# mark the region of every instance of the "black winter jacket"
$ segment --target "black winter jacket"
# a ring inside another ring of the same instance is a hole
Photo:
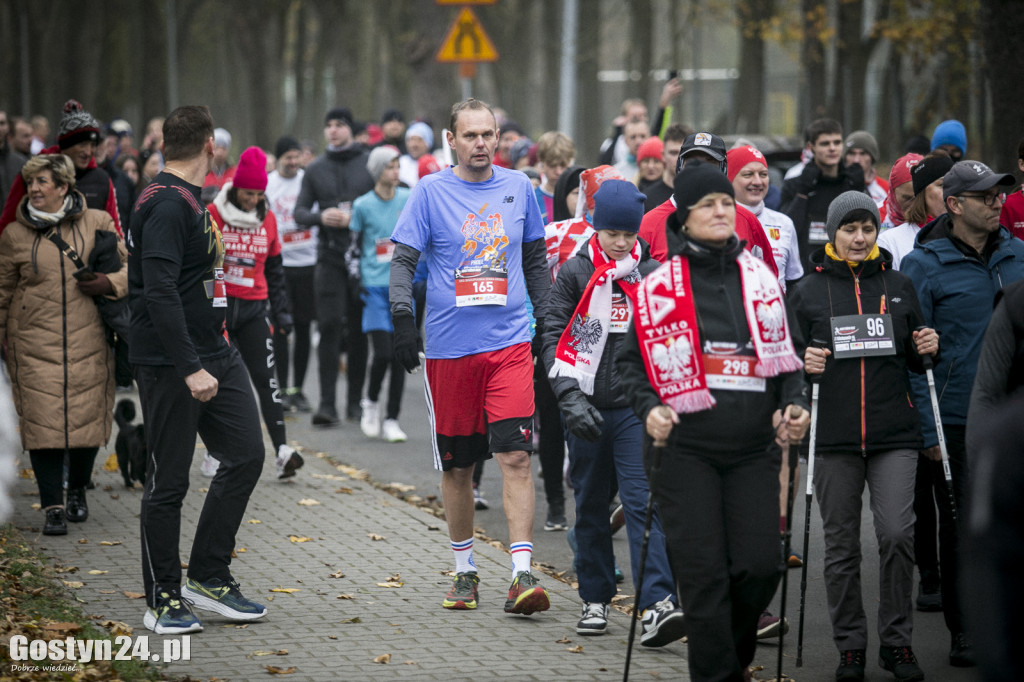
[[[827,358],[825,372],[821,377],[816,446],[819,452],[836,452],[870,454],[901,448],[920,450],[923,446],[919,415],[912,402],[908,368],[918,374],[925,372],[912,337],[914,329],[925,324],[914,286],[908,277],[891,269],[892,258],[888,251],[880,249],[881,257],[862,263],[856,272],[844,261],[835,261],[820,248],[811,258],[814,268],[789,291],[789,304],[796,314],[804,338],[823,340],[832,346],[832,316],[879,313],[884,299],[886,311],[892,316],[897,355],[836,360],[832,354]]]
[[[368,152],[362,145],[355,144],[340,150],[326,152],[311,163],[305,172],[294,212],[295,222],[307,227],[319,225],[318,257],[322,259],[331,258],[341,261],[350,243],[350,232],[348,228],[332,228],[324,226],[321,221],[321,212],[328,208],[336,207],[343,202],[351,202],[372,189],[375,183],[367,168]]]
[[[711,389],[717,405],[709,410],[679,415],[680,423],[672,429],[668,444],[670,450],[696,453],[730,453],[764,451],[773,441],[772,415],[775,410],[794,403],[808,410],[807,394],[802,372],[791,372],[767,379],[767,391],[759,392]],[[693,298],[696,307],[701,346],[709,342],[728,342],[745,345],[752,341],[743,303],[739,266],[736,260],[742,250],[742,242],[733,237],[725,248],[710,248],[688,239],[685,234],[679,233],[681,255],[689,260]],[[631,326],[622,342],[616,364],[622,389],[638,417],[644,422],[649,410],[663,403],[649,382],[638,343],[635,326]],[[802,358],[804,344],[791,308],[787,306],[788,322],[797,354]],[[667,222],[676,220],[674,213]]]
[[[813,162],[808,163],[801,175],[785,181],[782,188],[779,210],[793,220],[797,236],[800,259],[806,272],[814,266],[810,258],[824,243],[824,226],[829,206],[834,199],[846,191],[865,191],[863,170],[859,164],[844,165],[841,161],[837,177],[831,178],[825,177],[818,166]],[[820,224],[819,239],[812,240],[810,230],[812,223]]]
[[[571,321],[574,312],[595,269],[589,254],[589,249],[584,245],[573,258],[569,259],[560,270],[549,296],[543,333],[544,337],[543,360],[549,374],[554,363],[558,340]],[[615,358],[625,333],[611,333],[604,348],[595,379],[593,395],[587,396],[590,403],[599,409],[610,409],[627,407],[628,403],[622,391],[615,365]],[[575,378],[561,376],[550,380],[555,395],[560,398],[571,390],[579,388]],[[642,247],[641,260],[638,267],[642,278],[659,267],[660,263],[651,257],[647,244],[640,239]],[[614,282],[614,295],[625,295],[617,282]]]

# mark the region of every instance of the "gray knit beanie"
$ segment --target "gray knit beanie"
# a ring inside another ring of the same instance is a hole
[[[389,145],[383,145],[373,149],[369,155],[367,163],[367,168],[372,177],[375,182],[379,180],[384,170],[392,161],[400,156],[400,152],[396,147]]]
[[[870,155],[873,163],[877,162],[879,158],[879,149],[876,139],[868,132],[863,130],[859,130],[851,133],[845,140],[845,150],[848,151],[852,149],[862,149]]]
[[[836,234],[847,215],[856,210],[861,209],[869,211],[877,228],[881,223],[878,209],[871,197],[865,193],[851,190],[843,193],[833,200],[828,209],[826,222],[826,226],[829,242],[834,244]]]

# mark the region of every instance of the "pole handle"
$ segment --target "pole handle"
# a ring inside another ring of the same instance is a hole
[[[922,364],[925,370],[934,370],[934,363],[933,356],[929,354],[925,354],[920,356],[922,361]],[[920,325],[914,329],[915,332],[919,332],[927,328],[925,325]]]

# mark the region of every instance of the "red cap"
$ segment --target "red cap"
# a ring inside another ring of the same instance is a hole
[[[890,187],[895,188],[908,182],[912,182],[911,169],[919,163],[923,158],[921,155],[914,153],[909,153],[895,161],[891,169],[889,179]]]
[[[664,146],[662,140],[657,137],[650,137],[641,144],[638,149],[636,155],[636,163],[638,164],[643,160],[649,158],[655,158],[660,160],[662,156]]]
[[[267,184],[267,176],[266,167],[267,161],[265,153],[258,147],[253,146],[246,149],[241,156],[232,181],[233,186],[238,189],[265,191]]]
[[[420,179],[427,175],[440,171],[441,169],[437,161],[433,155],[429,154],[423,154],[418,160],[418,174]]]
[[[767,166],[766,160],[764,156],[759,150],[752,146],[748,145],[732,149],[727,152],[727,177],[731,183],[737,174],[748,164],[754,162]]]

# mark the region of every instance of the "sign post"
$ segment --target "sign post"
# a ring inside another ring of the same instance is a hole
[[[498,51],[485,31],[476,14],[468,7],[463,7],[448,31],[435,57],[436,61],[442,63],[459,63],[459,74],[463,99],[470,97],[472,80],[476,74],[476,62],[495,62],[499,57]],[[436,0],[438,4],[468,4],[463,0]],[[489,4],[495,0],[476,0],[476,4]]]

